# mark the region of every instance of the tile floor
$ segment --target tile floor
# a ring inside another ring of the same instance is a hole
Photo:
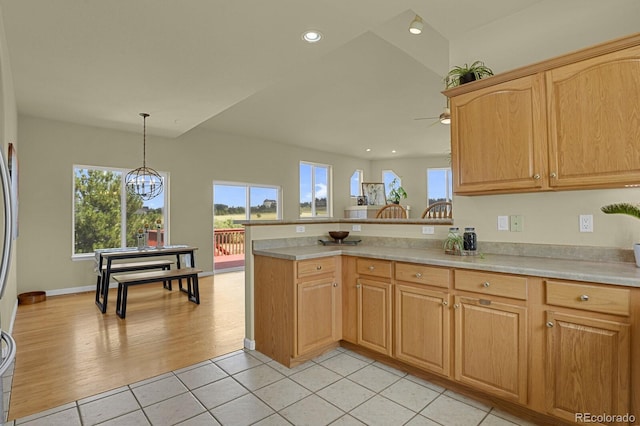
[[[104,425],[132,426],[143,425],[300,425],[463,425],[504,426],[532,424],[423,380],[391,368],[343,348],[339,348],[293,369],[288,369],[256,351],[239,351],[36,414],[6,424],[39,426]]]

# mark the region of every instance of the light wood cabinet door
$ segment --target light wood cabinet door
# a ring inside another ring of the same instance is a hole
[[[341,334],[339,330],[341,323],[341,303],[340,290],[337,282],[333,276],[297,283],[296,332],[295,356],[299,356],[340,340]]]
[[[398,359],[425,369],[448,377],[450,373],[450,324],[449,293],[431,290],[420,285],[403,284],[397,283],[395,287],[395,355]]]
[[[528,357],[527,346],[527,309],[524,307],[483,299],[455,296],[454,306],[455,318],[455,379],[476,388],[499,396],[503,398],[525,404],[527,400],[527,361]]]
[[[358,310],[358,344],[369,349],[391,356],[392,352],[391,330],[392,328],[392,284],[389,282],[364,278],[359,278],[357,284]]]
[[[549,114],[549,151],[551,179],[550,185],[557,188],[602,187],[621,187],[625,184],[637,184],[640,180],[640,78],[640,45],[547,71],[547,98]]]
[[[547,186],[546,147],[547,142],[546,121],[546,108],[544,94],[544,74],[537,74],[524,77],[453,97],[451,101],[451,112],[452,116],[451,139],[454,192],[460,194],[529,191],[538,190]]]
[[[629,412],[630,396],[629,392],[630,380],[630,325],[619,322],[594,319],[547,310],[546,317],[547,322],[546,377],[546,404],[549,413],[570,421],[576,421],[575,413],[608,414],[618,414],[623,415]]]

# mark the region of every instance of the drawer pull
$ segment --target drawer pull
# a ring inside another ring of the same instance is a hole
[[[371,271],[372,271],[376,268],[372,265],[367,268]]]
[[[555,178],[557,177],[557,173],[556,172],[552,172],[550,175],[551,178]]]
[[[554,327],[554,323],[550,321],[546,323],[546,325],[548,328],[552,328]]]
[[[585,294],[584,294],[580,296],[580,300],[583,301],[587,301],[589,300],[589,296]]]
[[[419,272],[415,274],[416,279],[417,278],[421,278],[422,277],[422,273]]]
[[[488,288],[490,285],[491,284],[487,281],[485,281],[482,285],[484,286],[482,287]]]
[[[317,265],[316,269],[319,270],[323,269],[322,268],[322,266],[321,265]]]
[[[541,179],[541,175],[536,173],[536,174],[533,175],[533,179],[537,180]]]

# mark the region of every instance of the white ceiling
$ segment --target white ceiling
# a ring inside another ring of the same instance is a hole
[[[135,132],[141,131],[140,111],[152,114],[147,121],[148,133],[175,138],[196,126],[371,159],[411,157],[448,153],[450,128],[431,120],[414,120],[420,117],[437,117],[445,105],[442,79],[451,65],[482,59],[497,73],[640,30],[640,0],[392,0],[0,0],[20,114]],[[325,35],[321,42],[310,46],[300,39],[304,29],[318,29]],[[411,35],[406,29],[417,12],[427,24],[421,36]]]

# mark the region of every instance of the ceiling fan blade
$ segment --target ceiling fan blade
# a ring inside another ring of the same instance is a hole
[[[417,117],[419,118],[414,118],[414,120],[426,120],[437,119],[440,117]]]

